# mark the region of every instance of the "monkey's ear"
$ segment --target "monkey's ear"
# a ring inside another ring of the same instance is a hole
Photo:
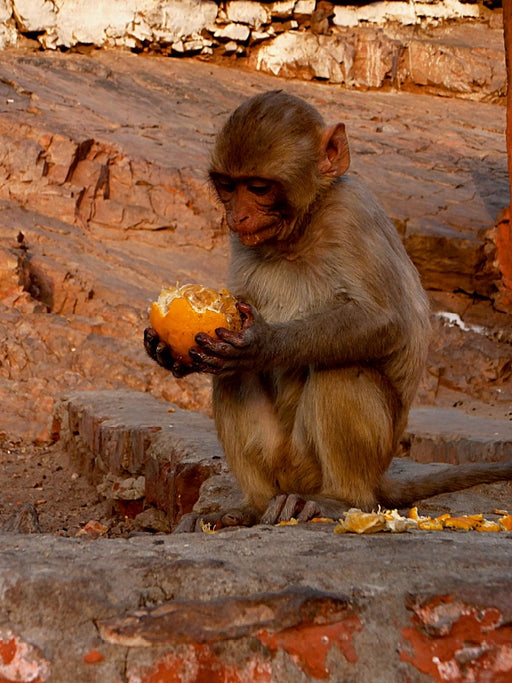
[[[320,145],[320,159],[318,169],[321,175],[335,178],[341,176],[348,170],[350,163],[350,154],[344,123],[338,123],[326,128],[323,132]]]

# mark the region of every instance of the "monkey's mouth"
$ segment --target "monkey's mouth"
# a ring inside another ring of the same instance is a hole
[[[280,231],[280,226],[273,222],[271,225],[249,232],[237,230],[235,231],[241,243],[246,246],[256,246],[273,238],[277,237]]]

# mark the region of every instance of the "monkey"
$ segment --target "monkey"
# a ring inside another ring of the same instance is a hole
[[[186,366],[150,327],[145,332],[145,347],[150,356],[179,378],[191,372],[211,373],[213,413],[217,430],[228,464],[245,494],[246,507],[212,516],[217,527],[243,524],[270,523],[296,518],[304,522],[316,516],[337,517],[351,506],[369,510],[379,505],[397,509],[429,496],[512,477],[512,463],[488,463],[457,467],[455,472],[426,476],[414,482],[391,480],[386,472],[397,449],[426,361],[431,330],[429,300],[395,227],[372,192],[356,177],[347,173],[351,160],[345,124],[327,125],[318,110],[304,100],[282,90],[261,93],[239,105],[216,136],[208,174],[212,188],[223,207],[230,234],[231,257],[228,287],[236,295],[243,324],[240,332],[217,328],[215,338],[199,332],[189,353],[193,361]],[[197,529],[197,515],[185,515],[177,530]]]

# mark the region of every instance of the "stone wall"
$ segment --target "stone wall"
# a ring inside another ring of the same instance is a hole
[[[217,60],[234,59],[249,67],[279,76],[322,80],[359,88],[404,87],[421,86],[468,96],[488,97],[502,93],[505,81],[501,9],[490,4],[452,0],[426,0],[422,2],[394,0],[360,3],[307,0],[283,0],[276,2],[201,0],[97,0],[93,3],[83,0],[0,0],[0,49],[25,44],[29,40],[42,49],[65,49],[89,46],[159,52],[171,55]]]

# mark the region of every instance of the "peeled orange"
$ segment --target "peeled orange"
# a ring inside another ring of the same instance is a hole
[[[195,336],[200,332],[204,332],[216,338],[215,329],[221,327],[236,331],[240,330],[242,326],[240,314],[236,306],[236,299],[226,290],[217,291],[200,285],[192,284],[179,286],[162,289],[157,301],[153,302],[150,309],[150,325],[157,333],[161,340],[167,343],[171,348],[174,356],[186,362],[192,362],[188,353],[190,348],[196,345]]]

